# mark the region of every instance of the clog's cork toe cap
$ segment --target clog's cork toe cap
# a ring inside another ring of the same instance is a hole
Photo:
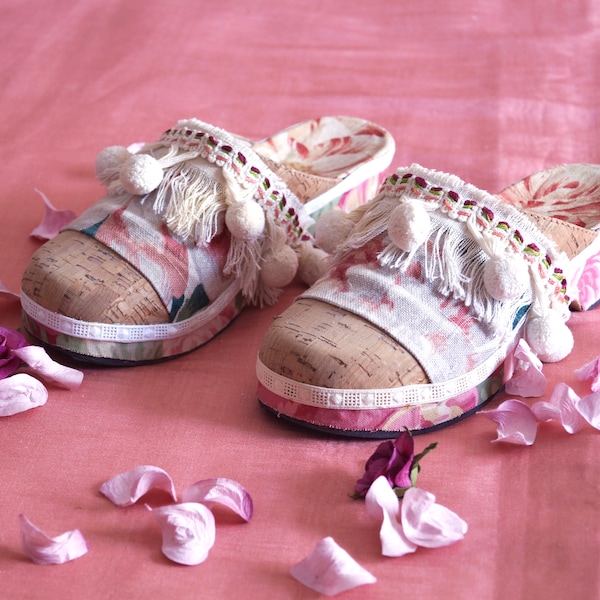
[[[32,257],[25,270],[22,282],[22,290],[32,300],[47,310],[90,323],[115,323],[125,325],[143,325],[169,322],[169,315],[153,287],[137,269],[103,244],[84,234],[74,231],[65,231],[39,248]]]
[[[430,382],[425,373],[414,357],[403,347],[381,330],[353,313],[318,300],[306,298],[300,298],[271,324],[264,337],[259,354],[260,361],[271,371],[295,381],[328,388],[353,389],[389,388]]]

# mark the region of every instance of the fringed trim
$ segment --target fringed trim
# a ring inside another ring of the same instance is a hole
[[[222,130],[196,120],[187,120],[168,130],[158,142],[144,145],[138,154],[132,154],[120,147],[111,147],[99,155],[96,165],[98,178],[109,186],[109,193],[139,195],[141,202],[148,201],[153,193],[153,209],[160,214],[173,234],[189,243],[206,246],[225,225],[232,235],[224,272],[239,281],[242,293],[249,302],[261,305],[274,303],[280,293],[279,284],[291,282],[298,266],[296,251],[302,245],[313,241],[308,229],[313,223],[298,200],[281,179],[271,171],[245,141],[236,138]],[[270,274],[261,278],[261,272],[266,266],[270,267]],[[279,266],[289,277],[276,273]],[[280,251],[285,247],[292,248],[286,253]]]
[[[168,170],[161,186],[157,189],[153,207],[158,214],[162,214],[169,230],[183,239],[194,239],[195,244],[199,246],[208,244],[219,231],[221,217],[227,207],[226,194],[223,186],[207,175],[202,166],[192,162],[188,162],[175,169]]]
[[[378,195],[368,206],[346,241],[337,251],[336,259],[385,233],[389,244],[377,255],[381,266],[405,271],[419,252],[425,278],[435,284],[437,292],[462,301],[471,308],[474,316],[495,330],[504,329],[522,313],[523,306],[532,305],[531,315],[546,316],[551,312],[558,313],[564,321],[568,318],[568,297],[560,261],[565,258],[554,249],[554,245],[523,215],[513,208],[502,204],[490,195],[463,182],[455,176],[429,171],[413,164],[408,173],[391,175],[383,184]],[[390,227],[391,215],[408,203],[417,204],[431,216],[431,224],[425,242],[417,247],[407,249],[400,246]],[[496,259],[508,260],[512,272],[505,274],[505,281],[490,281],[486,274],[488,263]],[[522,282],[512,289],[517,270]]]

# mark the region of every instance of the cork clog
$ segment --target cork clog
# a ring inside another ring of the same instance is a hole
[[[315,217],[335,204],[350,206],[362,203],[393,156],[394,141],[385,129],[360,119],[344,117],[327,117],[299,124],[256,144],[195,119],[181,121],[154,143],[146,144],[135,154],[118,145],[101,152],[95,165],[98,177],[108,188],[108,195],[35,253],[24,272],[21,294],[24,326],[34,338],[83,360],[123,365],[136,364],[177,356],[207,342],[232,321],[246,303],[269,304],[276,301],[279,291],[299,272],[308,280],[316,278],[324,253],[313,248],[311,228]]]
[[[406,427],[416,433],[441,427],[474,412],[503,386],[502,365],[522,335],[542,361],[559,361],[570,352],[574,340],[566,324],[571,290],[577,295],[577,286],[569,283],[578,254],[597,255],[597,233],[535,212],[531,219],[508,203],[454,177],[414,165],[388,178],[372,201],[345,217],[331,231],[348,230],[327,273],[275,320],[266,333],[257,359],[258,397],[260,404],[279,416],[302,425],[337,434],[364,437],[394,437]],[[594,202],[594,194],[588,196],[588,205]]]

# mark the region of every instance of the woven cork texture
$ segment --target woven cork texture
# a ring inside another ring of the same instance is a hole
[[[143,325],[169,322],[169,316],[162,302],[154,289],[141,273],[107,247],[86,235],[75,231],[66,231],[39,248],[30,261],[23,276],[22,287],[25,294],[46,309],[83,321],[132,325]]]

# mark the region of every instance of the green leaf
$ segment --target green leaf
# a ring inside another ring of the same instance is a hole
[[[413,460],[413,467],[415,466],[414,465],[418,465],[422,458],[424,458],[430,451],[434,450],[437,446],[437,442],[432,442],[434,443],[429,444],[422,452],[414,456]]]
[[[417,478],[419,473],[421,469],[420,461],[431,451],[437,447],[437,442],[433,442],[426,447],[423,451],[418,454],[414,456],[409,475],[411,481],[413,486],[416,486]]]

